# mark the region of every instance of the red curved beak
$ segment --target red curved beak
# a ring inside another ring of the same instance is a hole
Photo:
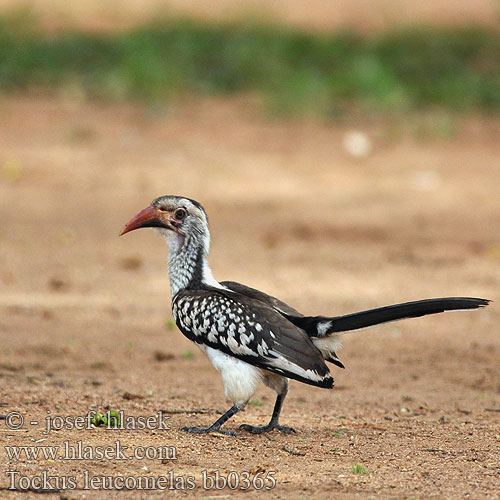
[[[161,212],[157,208],[151,205],[141,211],[132,218],[123,228],[120,233],[120,236],[137,229],[145,227],[168,227],[162,222],[161,217]]]

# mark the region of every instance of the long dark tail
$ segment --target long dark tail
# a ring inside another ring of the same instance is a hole
[[[293,323],[302,328],[312,337],[324,337],[334,333],[350,331],[368,327],[387,322],[408,318],[412,318],[454,310],[462,310],[483,308],[489,304],[490,300],[478,298],[456,297],[428,299],[387,306],[336,317],[295,317],[287,316]]]

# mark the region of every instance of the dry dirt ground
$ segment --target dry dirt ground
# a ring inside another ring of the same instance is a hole
[[[9,492],[9,470],[31,477],[42,474],[74,477],[79,489],[84,487],[85,470],[92,476],[194,476],[196,489],[169,491],[168,496],[195,498],[255,497],[255,491],[204,490],[201,471],[213,474],[275,472],[276,488],[260,494],[270,498],[498,498],[500,483],[500,310],[500,138],[498,122],[471,119],[459,124],[455,137],[418,139],[410,130],[411,117],[403,124],[374,123],[362,129],[373,140],[373,152],[360,160],[349,155],[342,144],[349,127],[305,122],[265,121],[246,100],[199,102],[181,105],[163,113],[129,105],[101,105],[60,98],[3,98],[0,104],[0,414],[21,413],[26,424],[17,431],[0,420],[0,497],[31,498],[36,494]],[[203,202],[209,214],[213,239],[211,261],[215,277],[240,281],[281,297],[305,313],[334,315],[419,298],[460,295],[486,297],[496,301],[487,310],[449,314],[394,323],[347,335],[340,356],[348,369],[333,368],[336,387],[332,390],[316,389],[293,381],[282,414],[283,423],[295,427],[297,435],[249,435],[237,429],[241,423],[262,424],[268,420],[275,399],[270,390],[260,387],[252,405],[225,425],[238,436],[188,435],[179,430],[182,425],[209,424],[230,405],[224,398],[221,380],[204,356],[171,325],[165,244],[153,231],[143,230],[118,238],[122,225],[154,197],[168,193],[188,195]],[[169,412],[171,430],[62,430],[44,434],[46,416],[76,417],[111,408],[131,416],[151,416],[162,410]],[[61,459],[64,445],[111,446],[118,439],[122,446],[175,447],[177,460]],[[78,490],[47,494],[43,498],[163,498],[164,492]],[[4,446],[61,446],[58,459],[9,459]],[[361,463],[369,474],[355,474],[351,466]]]
[[[312,2],[301,0],[109,0],[72,0],[0,0],[0,12],[27,7],[41,20],[43,26],[49,29],[65,29],[69,27],[77,27],[89,30],[114,30],[133,26],[139,23],[172,16],[186,16],[215,21],[237,19],[251,19],[283,23],[310,30],[353,29],[357,31],[372,31],[416,24],[460,25],[479,24],[500,27],[500,5],[498,0],[476,0],[472,2],[464,0],[361,0],[316,0]]]

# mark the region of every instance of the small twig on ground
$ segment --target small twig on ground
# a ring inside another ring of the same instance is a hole
[[[161,409],[162,413],[169,414],[220,414],[224,413],[217,410],[203,409],[188,409],[186,410],[162,410]]]
[[[139,395],[128,392],[124,392],[126,393],[123,393],[122,398],[126,400],[135,400],[144,399],[144,396]]]
[[[305,456],[305,453],[303,452],[290,449],[285,446],[282,446],[282,450],[290,454],[290,455],[299,456]]]

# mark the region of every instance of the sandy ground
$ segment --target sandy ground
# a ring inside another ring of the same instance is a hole
[[[194,476],[197,489],[170,491],[172,497],[206,498],[253,497],[254,492],[203,489],[202,473],[274,474],[278,484],[263,494],[271,498],[490,498],[498,496],[500,481],[500,345],[498,304],[500,300],[500,147],[498,122],[472,119],[458,125],[455,137],[418,139],[408,124],[373,123],[361,129],[373,141],[373,150],[366,158],[353,158],[342,145],[349,126],[263,120],[247,100],[194,102],[162,112],[125,105],[115,106],[43,97],[2,99],[0,117],[0,413],[20,412],[26,423],[20,430],[10,429],[0,420],[0,486],[9,488],[8,470],[27,475],[75,476],[78,488],[83,488],[85,471],[94,476]],[[241,423],[259,424],[268,421],[275,398],[269,389],[259,388],[253,404],[226,424],[238,437],[187,435],[179,430],[182,425],[208,424],[228,407],[218,375],[199,351],[174,328],[166,327],[170,314],[165,244],[151,231],[142,230],[118,239],[122,224],[157,196],[168,193],[186,194],[203,202],[209,214],[213,239],[211,262],[216,278],[238,280],[281,297],[305,313],[334,315],[419,298],[460,295],[486,297],[496,301],[485,311],[448,314],[390,324],[347,335],[341,357],[347,369],[332,368],[337,387],[329,391],[292,382],[281,421],[296,428],[297,435],[251,436],[237,429]],[[4,446],[91,446],[113,445],[117,439],[124,446],[175,447],[177,460],[9,459]],[[152,416],[162,409],[170,413],[170,430],[63,430],[44,435],[46,416],[76,417],[111,408],[132,416]],[[43,498],[127,498],[162,497],[163,492],[93,492],[80,489],[47,495]],[[30,498],[34,495],[0,491],[0,497]],[[361,463],[370,474],[354,474],[351,466]]]
[[[0,12],[14,9],[29,10],[38,17],[46,29],[65,29],[72,26],[90,30],[115,30],[166,17],[185,16],[214,21],[237,19],[252,19],[283,23],[305,29],[323,30],[347,29],[365,32],[417,24],[446,25],[461,25],[478,24],[498,27],[500,23],[500,7],[497,0],[477,0],[470,2],[463,0],[364,0],[317,0],[310,2],[299,0],[189,0],[108,0],[104,2],[100,0],[30,0],[0,0]]]

